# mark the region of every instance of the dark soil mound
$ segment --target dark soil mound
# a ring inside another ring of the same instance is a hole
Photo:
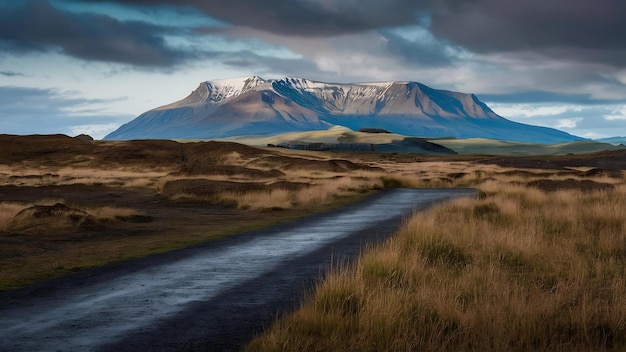
[[[9,164],[25,161],[42,165],[63,165],[75,163],[88,158],[87,156],[92,153],[95,148],[94,143],[59,134],[57,135],[31,135],[27,136],[5,135],[0,135],[0,163]]]
[[[559,170],[569,167],[591,167],[606,170],[626,170],[626,150],[616,150],[612,151],[606,151],[594,153],[575,155],[553,156],[547,156],[539,158],[535,157],[494,157],[481,160],[476,162],[488,164],[495,164],[500,166],[516,168],[552,169]]]
[[[80,134],[76,136],[73,138],[78,139],[84,141],[94,141],[94,138],[89,135],[85,134]]]
[[[272,190],[277,189],[293,190],[292,191],[303,189],[311,186],[311,185],[307,183],[295,182],[283,181],[279,181],[268,185],[266,185],[266,187]]]
[[[91,228],[97,226],[97,220],[92,216],[82,210],[71,208],[61,203],[57,203],[51,206],[37,205],[25,209],[16,214],[9,225],[9,229],[13,232],[29,234],[37,234],[52,235],[57,231],[73,231]]]
[[[452,179],[459,179],[469,174],[467,173],[462,172],[458,172],[456,173],[448,173],[446,176]]]
[[[565,166],[587,166],[607,170],[626,170],[626,150],[616,150],[612,151],[605,151],[594,153],[578,155],[571,155],[560,157],[554,161]]]
[[[255,148],[235,143],[209,141],[211,142],[184,143],[168,140],[97,141],[93,141],[86,138],[71,137],[64,135],[36,135],[28,136],[0,135],[0,164],[8,164],[24,162],[48,165],[95,166],[124,166],[166,168],[177,169],[185,167],[189,170],[200,169],[210,169],[210,165],[220,165],[223,157],[228,154],[235,152],[241,154],[244,159],[272,153]]]
[[[624,175],[623,171],[618,169],[608,170],[598,168],[595,168],[591,169],[586,172],[582,173],[582,176],[589,177],[602,177],[617,178],[621,179]]]
[[[167,182],[164,186],[162,192],[165,195],[170,197],[178,195],[189,195],[210,198],[220,193],[225,192],[243,193],[253,191],[268,191],[276,189],[287,189],[292,190],[304,188],[310,186],[307,184],[284,181],[268,184],[253,182],[241,182],[215,181],[203,179],[181,179]]]
[[[162,192],[165,196],[190,195],[206,197],[211,197],[221,192],[238,192],[246,190],[252,190],[261,187],[256,184],[250,185],[247,183],[243,183],[223,181],[215,181],[203,179],[179,179],[181,180],[167,181],[163,187]]]
[[[182,163],[184,159],[184,155],[182,145],[174,141],[156,140],[135,140],[137,141],[117,142],[100,142],[100,147],[96,151],[93,156],[100,164],[111,165],[138,165],[152,167],[165,167],[178,165]]]
[[[389,134],[392,133],[384,129],[378,128],[360,128],[358,131],[358,132],[376,134]]]
[[[539,169],[546,169],[561,170],[565,168],[563,166],[548,158],[544,159],[539,159],[524,157],[494,157],[485,159],[477,161],[477,163],[488,164],[493,164],[504,167],[516,168]]]
[[[236,175],[253,178],[278,178],[283,177],[286,175],[279,170],[275,169],[269,170],[264,170],[248,168],[240,166],[230,165],[200,164],[193,164],[195,165],[186,164],[181,169],[179,174],[188,175],[219,175],[234,176]]]
[[[180,143],[183,147],[186,158],[186,162],[199,161],[218,163],[224,156],[235,152],[247,157],[259,156],[272,153],[260,149],[241,144],[230,142],[225,142],[210,141],[206,142],[186,143]]]
[[[329,172],[341,172],[359,170],[365,170],[372,171],[380,169],[361,164],[354,163],[348,160],[339,159],[325,160],[314,160],[295,158],[291,158],[287,164],[282,166],[281,169],[286,170],[305,170]]]
[[[574,170],[566,170],[550,172],[534,172],[523,170],[510,170],[498,173],[500,175],[512,176],[516,176],[528,178],[533,177],[541,177],[562,176],[585,176],[578,171]]]
[[[610,191],[614,190],[614,186],[611,184],[597,182],[589,180],[581,180],[581,181],[572,179],[562,180],[549,180],[545,179],[543,180],[533,181],[528,183],[527,186],[535,187],[547,192],[562,190],[570,190],[572,189],[586,192],[595,191]]]
[[[180,168],[183,173],[188,174],[230,174],[234,173],[225,169],[218,172],[211,172],[216,169],[216,165],[222,165],[223,157],[234,152],[241,154],[244,158],[268,153],[259,149],[235,143],[210,141],[210,142],[181,143],[167,140],[134,140],[136,141],[113,142],[100,142],[101,147],[93,157],[104,164],[135,165],[142,165],[154,167],[163,167]]]
[[[184,160],[180,170],[181,174],[190,175],[225,175],[230,176],[239,175],[254,178],[273,178],[286,176],[280,170],[265,170],[257,169],[236,165],[227,165],[223,162],[224,157],[234,153],[238,153],[242,159],[251,159],[266,155],[272,155],[271,153],[252,147],[235,143],[209,141],[211,142],[189,143],[183,144],[184,156]]]

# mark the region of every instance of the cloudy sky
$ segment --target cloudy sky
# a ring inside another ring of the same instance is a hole
[[[0,0],[0,133],[23,134],[41,133],[90,134],[98,139],[147,110],[184,98],[203,80],[254,75],[266,78],[293,76],[332,82],[350,82],[392,80],[417,81],[435,88],[474,93],[503,117],[525,123],[554,127],[587,138],[626,136],[626,0],[279,0]]]

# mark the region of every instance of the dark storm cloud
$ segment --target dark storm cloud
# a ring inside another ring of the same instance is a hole
[[[417,12],[428,9],[426,4],[433,0],[389,0],[385,1],[373,0],[275,0],[269,1],[247,0],[112,0],[120,4],[149,5],[157,6],[164,5],[189,6],[197,9],[212,17],[234,25],[254,28],[273,33],[288,36],[310,36],[314,37],[346,34],[387,27],[392,27],[411,24],[415,22]],[[102,2],[102,0],[83,0],[83,2]]]
[[[474,52],[495,53],[532,52],[573,61],[607,64],[620,67],[626,65],[626,27],[622,24],[626,15],[626,2],[622,0],[604,0],[600,2],[585,0],[530,0],[522,2],[518,0],[389,0],[278,0],[268,1],[246,0],[111,0],[125,6],[140,6],[144,9],[166,5],[181,8],[193,8],[236,27],[246,27],[273,33],[281,36],[324,37],[376,30],[388,39],[388,53],[418,64],[443,66],[452,63],[452,57],[442,49],[450,43]],[[202,57],[202,53],[193,53],[168,47],[160,35],[173,29],[135,22],[122,22],[107,16],[83,13],[79,14],[60,11],[43,0],[26,1],[20,8],[5,7],[0,16],[0,39],[14,51],[19,50],[25,51],[59,49],[71,56],[87,60],[129,63],[140,66],[170,66],[187,58]],[[425,26],[434,33],[439,42],[427,44],[409,41],[385,30],[389,28],[415,25],[419,18],[429,18],[430,22]],[[75,0],[86,3],[108,2],[100,0]],[[203,31],[196,28],[196,36]]]
[[[0,71],[0,75],[2,76],[11,77],[25,77],[26,75],[21,73],[10,71]]]
[[[455,59],[448,51],[447,46],[438,41],[420,40],[409,40],[392,31],[382,30],[381,33],[386,40],[385,51],[390,54],[401,58],[413,65],[433,67],[440,67],[452,65]]]
[[[431,23],[429,29],[441,40],[453,43],[474,52],[487,53],[519,52],[528,51],[540,53],[550,57],[622,66],[626,64],[626,0],[591,1],[587,0],[463,0],[304,0],[275,0],[271,1],[241,0],[112,0],[119,3],[148,6],[167,5],[192,7],[206,14],[235,26],[248,27],[284,36],[322,37],[416,24],[417,17],[429,16]],[[397,43],[399,52],[403,53],[402,43]],[[82,0],[86,2],[100,2],[103,0]]]
[[[587,61],[611,64],[621,66],[626,63],[626,27],[623,22],[626,17],[626,2],[622,0],[591,1],[587,0],[529,0],[525,1],[513,0],[468,0],[455,5],[438,7],[432,14],[432,30],[437,36],[448,39],[472,51],[487,53],[500,52],[533,51],[553,57],[566,58],[575,61]]]
[[[539,91],[528,91],[524,92],[520,92],[507,94],[480,94],[479,98],[484,101],[491,103],[523,104],[534,103],[559,103],[564,104],[587,105],[623,104],[626,104],[626,101],[620,100],[594,99],[590,94],[573,94]]]
[[[243,51],[239,52],[217,52],[207,53],[207,56],[216,62],[234,68],[239,69],[246,74],[253,75],[258,75],[264,78],[271,78],[282,77],[287,72],[289,76],[304,77],[314,80],[333,82],[337,79],[336,73],[320,71],[313,62],[305,58],[279,58],[259,55],[251,51]]]
[[[171,65],[185,58],[188,53],[174,51],[166,46],[164,40],[158,35],[162,28],[136,22],[122,22],[103,15],[67,13],[59,10],[46,1],[36,1],[27,1],[16,7],[4,7],[0,14],[0,48],[13,52],[51,51],[59,50],[70,56],[86,60],[123,63],[141,66],[166,66]]]

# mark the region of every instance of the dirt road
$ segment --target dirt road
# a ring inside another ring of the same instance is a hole
[[[329,213],[316,215],[293,223],[243,234],[185,249],[119,264],[10,292],[0,293],[0,351],[120,351],[237,350],[265,326],[271,323],[277,314],[297,307],[304,293],[332,262],[337,263],[352,259],[366,245],[384,239],[396,230],[403,217],[447,199],[473,195],[476,191],[467,189],[397,189],[379,193],[360,203]]]

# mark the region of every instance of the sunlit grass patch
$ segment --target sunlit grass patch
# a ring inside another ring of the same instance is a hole
[[[378,177],[343,175],[334,174],[334,177],[310,179],[307,183],[293,183],[294,187],[275,187],[270,183],[266,184],[266,189],[257,190],[231,191],[219,192],[208,200],[219,203],[234,204],[241,209],[284,209],[315,204],[324,204],[334,202],[337,198],[356,196],[369,193],[374,190],[383,189],[383,183]]]
[[[232,204],[236,204],[237,207],[245,209],[277,209],[290,208],[294,205],[293,200],[293,194],[289,191],[285,189],[275,189],[271,190],[263,191],[233,192],[225,192],[218,194],[215,201],[224,202]]]

